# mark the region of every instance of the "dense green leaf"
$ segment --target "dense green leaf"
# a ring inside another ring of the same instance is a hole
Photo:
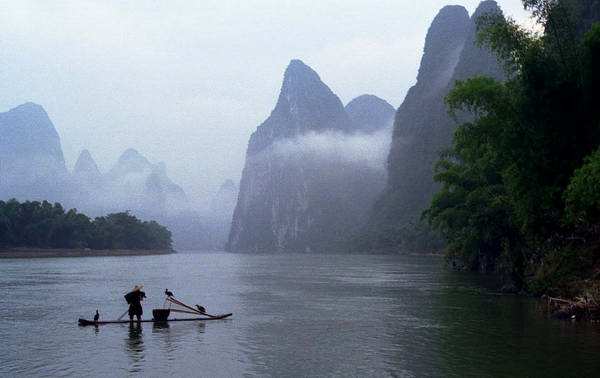
[[[600,222],[600,152],[594,152],[600,144],[600,75],[597,69],[600,65],[600,24],[595,24],[583,38],[577,38],[576,2],[568,1],[528,0],[523,3],[544,27],[544,33],[539,35],[526,31],[509,19],[491,17],[480,21],[480,43],[487,45],[504,61],[509,72],[508,81],[500,82],[484,77],[476,77],[458,83],[446,99],[451,114],[472,116],[456,130],[452,148],[441,156],[435,178],[442,186],[424,215],[430,224],[446,236],[449,256],[460,259],[470,269],[496,269],[508,274],[518,285],[526,281],[526,274],[542,266],[545,256],[554,256],[562,250],[572,250],[573,241],[592,238],[600,240],[597,226]]]
[[[56,248],[132,249],[166,250],[171,249],[171,233],[164,227],[153,221],[142,221],[127,212],[112,214],[92,220],[84,214],[79,213],[74,209],[65,211],[59,203],[51,204],[47,202],[28,201],[21,203],[13,199],[6,202],[0,200],[0,246],[9,247]]]

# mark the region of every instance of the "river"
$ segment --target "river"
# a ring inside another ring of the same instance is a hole
[[[49,376],[240,377],[504,377],[512,376],[551,377],[597,376],[600,369],[600,325],[580,322],[565,322],[546,318],[536,299],[498,294],[483,285],[485,277],[446,270],[442,258],[427,256],[309,255],[248,255],[221,253],[180,253],[175,255],[155,256],[29,259],[0,260],[0,376],[23,377]],[[127,308],[123,296],[135,284],[143,284],[148,297],[144,305],[145,317],[151,317],[151,309],[163,306],[164,288],[170,288],[182,301],[204,305],[210,313],[235,313],[231,319],[204,323],[182,322],[161,326],[145,323],[140,326],[116,325],[81,327],[76,324],[79,317],[92,318],[97,308],[104,320],[115,319]]]

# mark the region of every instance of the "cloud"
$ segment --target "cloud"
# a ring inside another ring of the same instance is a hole
[[[348,134],[330,131],[320,133],[312,132],[293,138],[279,140],[272,145],[268,152],[279,158],[296,157],[314,158],[328,162],[339,162],[347,164],[366,166],[377,171],[385,171],[386,162],[391,140],[391,126],[371,134],[361,133]]]

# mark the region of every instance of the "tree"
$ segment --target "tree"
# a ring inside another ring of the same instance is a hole
[[[571,222],[597,222],[598,198],[591,185],[599,185],[600,156],[591,153],[600,145],[600,103],[599,97],[600,25],[594,25],[582,39],[578,33],[576,1],[526,0],[525,4],[544,27],[544,33],[538,35],[524,30],[512,20],[494,16],[479,19],[480,32],[479,41],[492,49],[504,63],[508,74],[507,82],[498,82],[490,78],[476,77],[457,84],[446,100],[451,112],[469,112],[473,118],[457,128],[451,149],[444,154],[437,166],[436,180],[443,185],[425,215],[431,224],[446,236],[450,256],[461,258],[469,268],[486,267],[509,273],[515,283],[522,284],[526,274],[542,261],[547,253],[565,248],[573,231]]]
[[[600,148],[586,159],[586,163],[580,168],[576,170],[564,195],[567,210],[565,219],[568,224],[578,227],[586,228],[591,225],[596,226],[600,225],[600,185]]]
[[[84,214],[79,213],[75,208],[67,211],[58,203],[52,204],[48,202],[28,201],[21,203],[13,199],[7,202],[0,201],[0,246],[13,247],[64,248],[121,249],[146,249],[167,250],[172,248],[172,237],[170,232],[164,227],[153,221],[143,222],[127,212],[112,214],[92,220]]]

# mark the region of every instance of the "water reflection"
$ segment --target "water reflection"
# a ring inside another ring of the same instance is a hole
[[[198,322],[197,325],[196,330],[197,328],[198,341],[202,341],[203,339],[203,335],[206,331],[206,323],[204,322]],[[226,322],[227,322],[227,320],[223,321]]]
[[[129,371],[132,373],[137,373],[142,371],[144,359],[145,355],[144,356],[145,348],[143,338],[143,327],[141,323],[135,322],[129,322],[128,336],[125,342],[125,349],[130,359],[130,365],[131,367]]]
[[[422,294],[423,282],[436,267],[427,268],[426,274],[415,267],[390,269],[384,258],[381,264],[361,265],[350,259],[341,259],[337,256],[319,256],[311,261],[295,256],[286,256],[287,261],[272,262],[273,258],[257,260],[255,266],[246,266],[239,273],[248,290],[240,296],[241,305],[252,317],[252,321],[242,328],[243,336],[238,342],[251,361],[250,375],[263,376],[285,376],[291,373],[297,376],[321,376],[325,371],[337,376],[377,376],[386,371],[393,376],[422,371],[411,361],[424,361],[423,335],[428,333],[429,319],[422,318],[421,303],[429,300]]]
[[[169,322],[165,321],[158,321],[153,323],[153,333],[158,332],[159,332],[164,329],[169,329],[170,327]]]
[[[511,295],[504,295],[480,289],[479,276],[454,273],[446,277],[446,282],[452,284],[438,294],[434,303],[435,316],[444,326],[440,331],[431,354],[437,361],[441,369],[441,375],[449,377],[456,376],[592,376],[597,374],[598,363],[595,356],[600,346],[600,339],[591,324],[562,322],[549,318],[534,299]],[[572,373],[575,365],[579,374]],[[586,329],[581,334],[578,329]]]

